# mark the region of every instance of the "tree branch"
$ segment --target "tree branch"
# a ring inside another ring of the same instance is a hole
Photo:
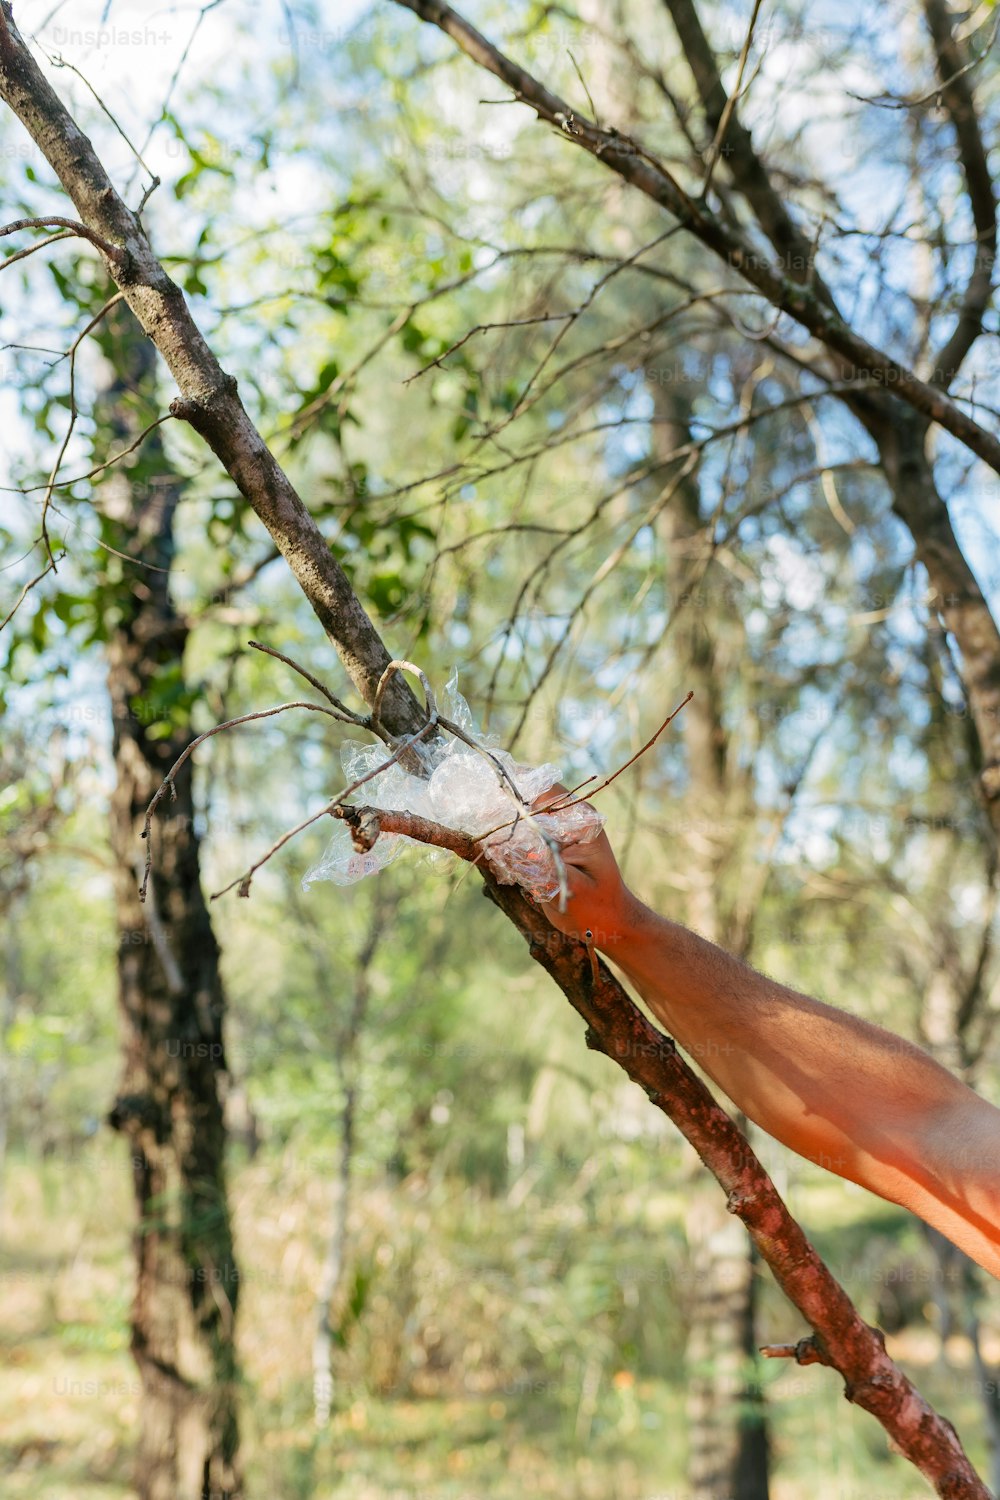
[[[970,207],[976,233],[974,260],[955,329],[932,360],[931,383],[947,391],[958,372],[964,359],[981,332],[983,317],[990,302],[997,245],[996,196],[974,99],[973,88],[964,52],[954,33],[953,16],[947,0],[924,0],[924,13],[934,48],[943,101],[954,127]]]
[[[61,227],[71,235],[83,238],[96,247],[111,264],[124,267],[128,253],[120,246],[112,243],[87,225],[64,217],[56,216],[19,219],[0,227],[0,238],[25,229]],[[52,243],[54,239],[66,237],[61,235],[53,237],[42,243]],[[18,254],[29,254],[38,245]]]
[[[877,444],[882,468],[893,495],[893,507],[910,532],[939,600],[937,607],[958,642],[962,658],[961,674],[981,748],[983,765],[975,785],[996,836],[1000,837],[1000,636],[988,604],[960,546],[926,451],[926,420],[914,410],[906,411],[888,389],[867,390],[844,391],[843,400]],[[945,89],[961,91],[952,97],[953,119],[962,121],[960,146],[977,233],[976,257],[963,312],[946,348],[933,361],[932,383],[947,386],[978,333],[989,294],[996,235],[994,195],[967,78],[953,76],[949,65],[962,57],[952,36],[946,0],[925,0],[942,32],[938,53]],[[730,173],[780,257],[804,278],[810,273],[812,251],[807,238],[791,217],[742,125],[732,112],[727,132]],[[727,98],[715,57],[700,23],[694,0],[666,0],[710,125],[724,114]],[[831,291],[814,274],[813,283],[820,298],[834,308]],[[846,373],[843,360],[835,361],[839,374]]]
[[[235,380],[225,374],[194,321],[184,297],[153,252],[140,221],[117,192],[92,145],[60,101],[18,32],[7,0],[0,0],[0,96],[26,127],[73,202],[90,239],[121,248],[122,254],[108,261],[108,270],[140,324],[162,355],[181,392],[171,413],[189,422],[208,443],[270,533],[308,599],[362,697],[369,703],[380,675],[391,658],[304,503],[265,444],[238,397]],[[405,733],[420,716],[416,701],[405,682],[396,676],[387,695],[385,719],[394,733]]]
[[[951,1424],[932,1409],[886,1352],[883,1335],[865,1323],[791,1215],[744,1136],[678,1053],[674,1043],[645,1017],[601,960],[592,966],[589,946],[559,933],[516,886],[502,886],[484,869],[485,894],[512,919],[529,944],[531,955],[556,981],[587,1024],[586,1045],[611,1057],[676,1125],[727,1193],[727,1208],[741,1219],[782,1290],[815,1331],[796,1345],[769,1346],[769,1352],[794,1355],[800,1363],[827,1362],[844,1377],[846,1398],[876,1416],[905,1456],[920,1469],[940,1496],[953,1500],[989,1500],[988,1492],[974,1471]],[[381,832],[400,834],[452,851],[465,860],[474,859],[475,841],[409,813],[359,807],[338,809],[337,815],[349,823],[357,849],[370,849]]]
[[[714,252],[781,311],[785,312],[841,359],[847,360],[855,373],[891,390],[916,410],[948,431],[1000,474],[1000,439],[979,425],[949,397],[855,332],[815,291],[755,250],[736,230],[725,224],[705,206],[692,200],[665,167],[638,142],[612,128],[604,129],[580,114],[495,47],[451,7],[438,0],[394,0],[449,36],[473,61],[506,84],[518,100],[534,110],[538,118],[556,127],[561,134],[674,215],[691,234]]]

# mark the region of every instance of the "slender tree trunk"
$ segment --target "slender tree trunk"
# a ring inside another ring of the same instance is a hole
[[[693,1278],[688,1306],[689,1332],[687,1349],[689,1453],[688,1482],[693,1500],[768,1500],[769,1456],[766,1409],[756,1368],[758,1359],[754,1324],[755,1284],[752,1244],[737,1231],[720,1197],[694,1190],[685,1222]],[[684,864],[689,881],[687,917],[691,925],[712,941],[732,946],[732,932],[720,899],[719,877],[730,848],[734,798],[739,799],[722,714],[722,697],[713,644],[700,609],[680,601],[702,571],[696,549],[705,543],[697,478],[691,474],[681,481],[661,519],[667,585],[675,612],[673,650],[684,688],[695,690],[684,716],[683,731],[695,821],[688,833]],[[678,392],[657,386],[654,443],[665,455],[690,440],[686,412]]]
[[[342,1108],[336,1198],[317,1299],[316,1322],[313,1344],[313,1381],[314,1421],[318,1430],[327,1426],[332,1412],[335,1392],[332,1359],[337,1332],[332,1321],[332,1307],[339,1293],[345,1270],[354,1143],[356,1092],[353,1085],[348,1085]]]
[[[335,1045],[343,1097],[336,1194],[327,1247],[317,1298],[313,1352],[314,1421],[318,1429],[328,1425],[334,1402],[332,1355],[338,1332],[332,1320],[332,1312],[339,1295],[347,1263],[348,1234],[359,1081],[359,1053],[371,997],[371,967],[384,930],[389,906],[384,889],[375,883],[370,894],[371,913],[367,932],[357,956],[353,994]],[[315,950],[317,978],[321,988],[327,978],[324,953]]]
[[[20,984],[20,950],[16,930],[11,923],[7,945],[7,969],[0,986],[0,1234],[2,1234],[5,1221],[7,1158],[11,1113],[10,1083],[11,1075],[8,1035],[14,1019],[16,1000]],[[4,916],[10,916],[6,910]]]
[[[136,1207],[136,1276],[131,1343],[143,1386],[135,1485],[142,1500],[231,1500],[242,1494],[239,1471],[234,1332],[238,1287],[226,1193],[220,1076],[225,1069],[222,1030],[224,1003],[217,948],[200,882],[198,841],[194,827],[190,761],[178,776],[170,814],[158,822],[153,897],[143,907],[137,893],[144,847],[140,839],[146,805],[191,735],[183,708],[179,726],[162,736],[168,679],[181,665],[188,631],[168,596],[174,517],[181,491],[157,442],[147,439],[142,468],[118,475],[104,487],[105,509],[118,523],[115,546],[142,563],[128,567],[115,596],[122,610],[106,645],[116,781],[110,808],[118,939],[117,972],[124,1056],[121,1086],[108,1119],[128,1141]],[[117,377],[107,394],[107,422],[121,438],[137,431],[134,393],[150,388],[154,370],[154,353],[126,311],[112,326]]]

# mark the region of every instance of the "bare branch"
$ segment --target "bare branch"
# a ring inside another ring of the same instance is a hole
[[[146,852],[144,872],[139,894],[140,901],[145,901],[152,860],[152,851],[150,835],[152,818],[156,808],[168,790],[172,798],[176,797],[175,779],[178,772],[197,747],[216,734],[245,723],[269,718],[292,709],[300,709],[320,713],[344,722],[352,722],[334,710],[304,701],[294,701],[245,714],[219,724],[193,739],[186,747],[170,768],[147,807],[141,836],[146,842]]]
[[[754,34],[762,0],[755,0],[738,63],[737,75],[732,93],[727,98],[716,128],[715,136],[712,142],[700,196],[705,199],[708,193],[714,169],[724,142],[728,125],[742,92],[743,78]]]
[[[401,761],[406,753],[435,728],[437,715],[433,715],[420,730],[400,741],[393,753],[382,763],[353,782],[322,808],[280,836],[270,848],[241,875],[211,896],[210,900],[215,900],[237,886],[240,897],[249,897],[252,880],[256,871],[293,838],[324,816],[333,815],[355,791],[381,774],[391,766]]]
[[[519,101],[534,110],[538,118],[556,127],[562,136],[597,159],[671,213],[691,233],[768,298],[861,375],[872,377],[925,416],[936,422],[1000,474],[1000,440],[976,422],[941,391],[864,339],[810,289],[754,249],[737,230],[724,223],[703,204],[695,203],[661,162],[637,141],[612,128],[603,129],[572,110],[568,104],[494,46],[451,7],[438,0],[394,0],[449,35],[473,61],[506,83]]]
[[[695,695],[690,690],[685,697],[664,720],[649,740],[621,766],[586,794],[587,801],[604,790],[653,747],[664,731]],[[550,813],[560,811],[580,800],[576,794],[594,778],[590,777],[569,793],[565,799],[545,806],[544,810]]]
[[[996,195],[973,92],[968,63],[954,31],[954,18],[947,0],[924,0],[924,13],[933,42],[941,86],[940,94],[952,120],[976,235],[975,257],[954,331],[932,359],[931,383],[945,390],[952,384],[965,358],[982,331],[983,318],[992,296],[992,280],[997,248]]]
[[[123,267],[127,261],[127,253],[124,248],[113,244],[83,223],[60,216],[47,216],[43,217],[20,219],[0,227],[0,237],[31,228],[63,227],[70,234],[84,239],[98,248],[105,257],[116,266]]]
[[[51,572],[55,570],[56,564],[55,559],[51,557],[42,571],[24,585],[12,608],[0,623],[0,631],[2,631],[14,616],[31,590]]]
[[[150,433],[163,424],[174,419],[174,414],[168,412],[153,421],[127,446],[107,460],[84,473],[65,480],[51,480],[43,484],[28,486],[0,486],[0,491],[28,495],[39,490],[51,491],[58,489],[70,488],[76,484],[83,483],[110,469],[141,446]]]
[[[77,238],[73,231],[67,230],[38,241],[12,254],[0,262],[0,271],[6,270],[10,266],[49,246],[63,240]]]
[[[278,650],[251,639],[247,644],[252,648],[279,660],[296,672],[306,680],[327,699],[330,704],[339,711],[346,721],[352,722],[362,728],[374,728],[370,717],[357,715],[350,710],[316,677],[307,669]],[[270,561],[266,557],[263,562]]]
[[[75,387],[75,368],[76,354],[81,343],[114,306],[123,300],[123,292],[118,292],[107,301],[72,343],[69,353],[70,364],[69,387],[70,419],[50,474],[43,497],[41,515],[41,539],[53,568],[55,564],[47,528],[47,517],[53,491],[61,464],[75,427],[78,415]]]

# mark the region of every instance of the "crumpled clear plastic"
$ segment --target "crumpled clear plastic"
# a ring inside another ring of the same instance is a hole
[[[518,884],[537,900],[552,901],[560,894],[556,861],[534,823],[538,822],[558,845],[588,842],[599,835],[605,819],[591,807],[581,803],[552,814],[538,813],[532,821],[517,817],[518,807],[509,790],[502,784],[492,761],[444,731],[439,741],[421,752],[430,775],[414,776],[395,763],[360,789],[358,795],[375,808],[410,812],[475,837],[486,835],[482,842],[490,868],[502,884]],[[356,852],[347,826],[339,822],[321,861],[304,875],[303,888],[324,879],[346,886],[381,870],[411,847],[426,852],[428,847],[402,835],[382,833],[370,851]],[[466,701],[459,693],[454,672],[442,695],[442,711],[500,763],[528,805],[560,780],[561,768],[550,762],[534,768],[520,764],[490,736],[479,735]],[[342,767],[349,785],[384,762],[388,753],[384,744],[350,741],[341,748]]]

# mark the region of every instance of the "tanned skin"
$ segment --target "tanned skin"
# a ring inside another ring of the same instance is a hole
[[[933,1225],[994,1276],[1000,1277],[1000,1113],[918,1047],[881,1028],[768,979],[713,944],[646,907],[624,884],[610,843],[603,833],[596,841],[564,849],[570,894],[565,913],[551,903],[542,909],[562,933],[591,940],[626,976],[653,1014],[749,1119],[800,1155],[908,1209]]]

